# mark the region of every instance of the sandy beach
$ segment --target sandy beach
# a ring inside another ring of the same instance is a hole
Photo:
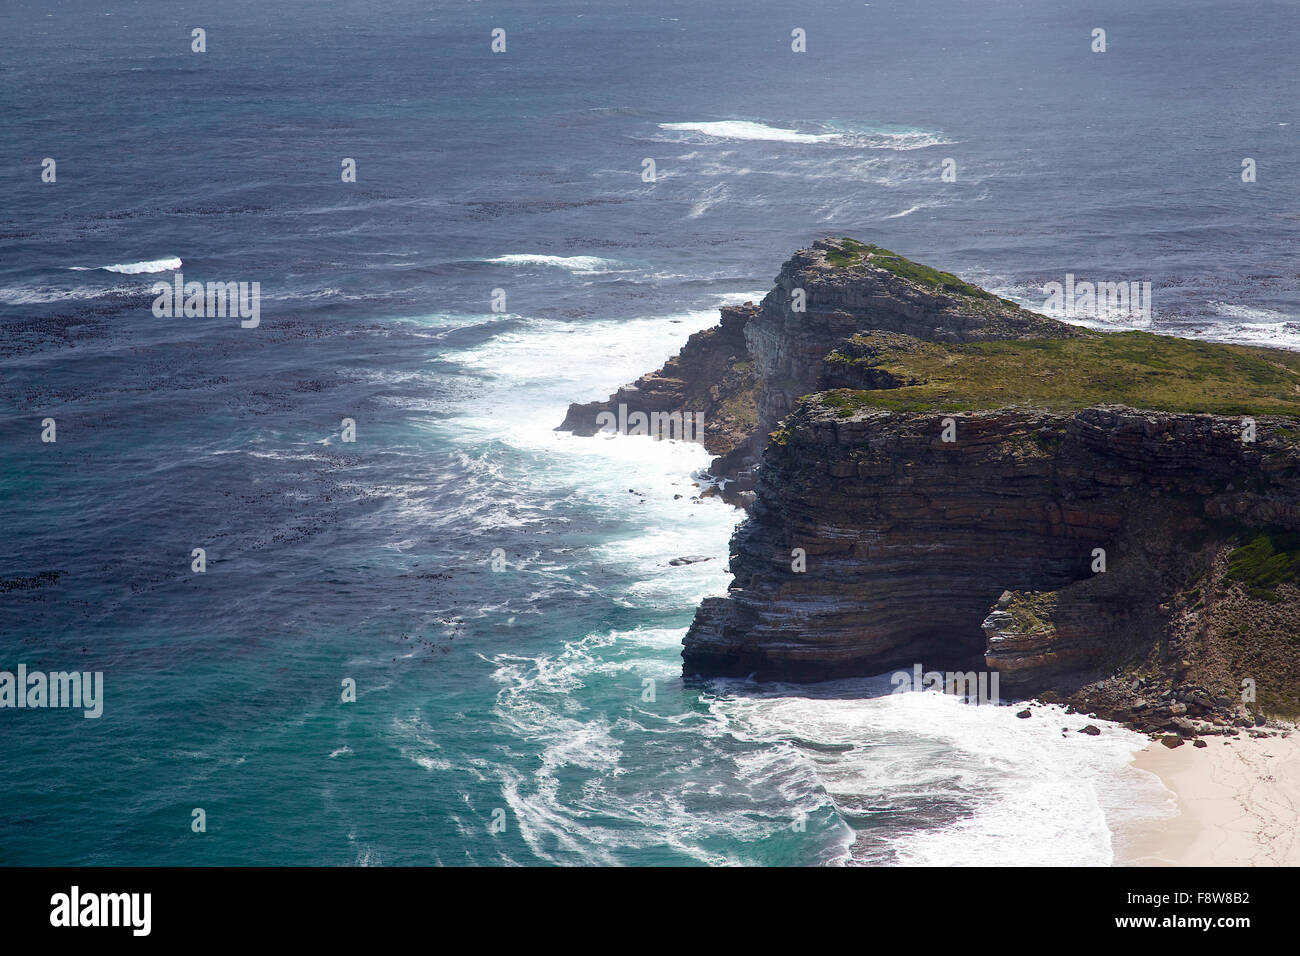
[[[1300,866],[1300,734],[1293,734],[1263,739],[1208,737],[1206,748],[1196,748],[1189,743],[1171,750],[1156,741],[1135,755],[1134,767],[1156,774],[1174,795],[1179,813],[1116,849],[1117,866]]]

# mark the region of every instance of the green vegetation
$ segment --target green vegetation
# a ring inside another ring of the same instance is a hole
[[[849,238],[842,238],[840,242],[840,249],[828,252],[827,259],[831,264],[841,268],[846,268],[861,263],[875,247]]]
[[[1060,449],[1064,443],[1064,433],[1051,433],[1039,432],[1034,434],[1034,440],[1037,446],[1044,451],[1055,455]]]
[[[1075,338],[944,344],[913,340],[903,347],[886,335],[855,335],[848,350],[834,352],[828,361],[861,369],[880,381],[915,381],[921,383],[892,388],[842,389],[822,394],[822,402],[847,417],[859,409],[876,408],[897,411],[968,411],[1018,406],[1065,412],[1108,403],[1161,411],[1229,415],[1300,415],[1300,353],[1252,347],[1199,342],[1138,331],[1109,333],[1095,332]]]
[[[821,404],[837,410],[840,417],[850,417],[859,409],[869,407],[872,403],[861,397],[877,394],[873,392],[861,392],[848,389],[837,389],[826,392],[821,395]]]
[[[831,264],[841,268],[847,268],[867,262],[884,269],[898,276],[920,284],[951,293],[996,301],[996,296],[955,276],[912,261],[887,249],[845,237],[840,241],[840,249],[828,252],[826,258]],[[1009,300],[999,300],[1015,308],[1019,307]]]
[[[722,413],[726,418],[740,427],[752,429],[758,425],[758,418],[756,392],[755,387],[750,388],[729,397],[722,404]]]
[[[1225,581],[1241,582],[1252,597],[1273,601],[1279,600],[1273,588],[1283,582],[1300,583],[1300,535],[1284,533],[1262,533],[1247,544],[1230,552]]]
[[[1029,634],[1045,632],[1053,629],[1054,625],[1049,623],[1057,607],[1058,597],[1057,592],[1032,592],[1017,595],[1006,609],[1015,623],[1015,631],[1024,634]]]

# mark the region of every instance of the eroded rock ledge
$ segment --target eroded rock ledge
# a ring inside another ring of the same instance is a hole
[[[789,260],[761,305],[724,312],[724,325],[694,337],[676,360],[604,403],[571,407],[565,426],[584,431],[588,417],[619,402],[657,402],[667,411],[705,400],[732,413],[705,442],[732,468],[762,449],[748,516],[732,538],[730,591],[703,603],[683,643],[685,676],[753,675],[760,680],[820,680],[912,668],[997,670],[1003,694],[1056,700],[1140,727],[1190,735],[1300,711],[1300,353],[1187,341],[1142,333],[1096,334],[1028,312],[950,276],[853,240],[823,240]]]
[[[733,477],[761,454],[763,440],[757,426],[754,365],[746,346],[745,328],[759,308],[749,303],[721,308],[721,325],[692,334],[681,351],[661,368],[620,389],[606,401],[571,404],[562,424],[556,429],[589,436],[598,433],[598,415],[607,411],[617,416],[620,403],[630,412],[703,414],[705,426],[701,444],[716,457],[711,471],[720,477]]]

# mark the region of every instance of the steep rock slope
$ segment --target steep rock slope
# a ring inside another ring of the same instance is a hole
[[[677,357],[601,402],[572,404],[559,429],[585,435],[597,433],[597,415],[626,406],[629,411],[703,413],[706,424],[703,445],[716,456],[713,476],[734,479],[739,468],[760,455],[768,434],[803,395],[816,391],[825,369],[824,360],[835,344],[859,331],[890,330],[934,341],[967,341],[1028,337],[1067,338],[1081,334],[1075,328],[1019,308],[955,277],[915,264],[892,252],[848,239],[827,239],[797,253],[782,266],[773,288],[758,305],[722,307],[720,326],[693,335]]]
[[[754,675],[761,680],[817,680],[912,668],[996,670],[1004,693],[1057,699],[1141,726],[1188,733],[1300,709],[1300,353],[1189,341],[1137,332],[1108,334],[1080,329],[1019,308],[957,278],[852,239],[820,241],[788,260],[762,304],[724,310],[722,326],[694,337],[678,358],[602,403],[572,406],[563,426],[591,434],[596,413],[624,404],[666,410],[711,409],[719,416],[703,441],[719,456],[714,473],[731,474],[759,455],[748,517],[733,537],[729,593],[703,602],[683,644],[685,676]]]

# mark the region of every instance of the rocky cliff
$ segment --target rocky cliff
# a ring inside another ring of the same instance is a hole
[[[619,390],[606,401],[573,404],[558,429],[591,436],[598,431],[597,416],[625,405],[629,411],[704,414],[707,429],[702,443],[714,455],[713,476],[730,479],[760,455],[768,434],[803,395],[816,391],[825,370],[825,358],[836,343],[863,330],[890,330],[925,340],[954,342],[1033,337],[1064,338],[1080,334],[1074,328],[1027,311],[951,275],[920,266],[892,252],[849,239],[821,240],[787,260],[762,303],[722,308],[720,326],[692,335],[680,353],[658,370]]]
[[[683,644],[686,676],[753,675],[760,680],[818,680],[912,668],[997,670],[1003,693],[1055,699],[1139,726],[1189,733],[1300,710],[1300,354],[1202,343],[1146,334],[1086,332],[1016,307],[956,278],[853,240],[824,240],[787,261],[763,304],[730,315],[731,326],[688,346],[679,359],[611,399],[680,403],[716,387],[709,400],[724,407],[743,393],[757,428],[744,438],[740,416],[718,447],[721,453],[762,450],[748,517],[732,539],[730,592],[703,602]],[[749,363],[747,378],[692,379]],[[591,406],[573,406],[566,425],[580,425]]]
[[[716,457],[713,467],[715,475],[731,477],[762,453],[762,433],[757,428],[754,365],[746,344],[745,327],[757,310],[752,303],[721,308],[721,325],[691,335],[679,354],[668,361],[662,369],[647,374],[603,401],[572,404],[558,429],[581,435],[594,435],[599,431],[598,416],[605,411],[617,418],[620,404],[627,412],[703,415],[705,433],[697,439]]]
[[[764,456],[752,511],[731,542],[733,584],[726,597],[705,599],[685,640],[684,663],[687,675],[753,675],[760,680],[816,680],[878,673],[922,663],[929,669],[998,671],[1003,694],[1056,698],[1144,726],[1183,714],[1174,697],[1151,700],[1176,685],[1214,702],[1204,713],[1233,718],[1242,680],[1250,677],[1276,714],[1300,711],[1300,595],[1292,577],[1265,595],[1227,573],[1233,555],[1258,535],[1289,563],[1298,553],[1273,544],[1300,525],[1300,461],[1287,419],[1260,418],[1256,442],[1242,443],[1240,420],[1208,415],[1159,414],[1106,405],[1063,415],[1023,409],[947,414],[860,410],[845,418],[837,406],[807,399],[789,419]],[[945,419],[955,427],[955,441],[944,442]]]
[[[753,358],[758,387],[758,424],[766,435],[793,409],[800,398],[818,389],[825,371],[827,355],[836,344],[860,331],[889,331],[926,341],[953,342],[1031,338],[1069,338],[1080,334],[1077,329],[1028,311],[948,274],[919,265],[880,247],[845,239],[820,241],[794,255],[782,268],[773,287],[744,328],[745,344]]]

